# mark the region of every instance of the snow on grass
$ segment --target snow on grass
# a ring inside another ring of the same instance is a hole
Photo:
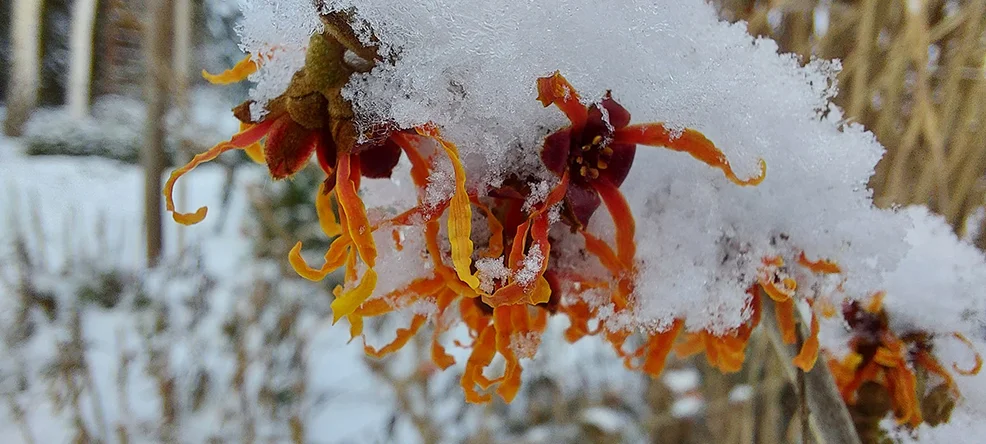
[[[269,274],[262,265],[251,261],[246,184],[265,179],[261,169],[239,169],[228,208],[220,205],[224,174],[219,167],[203,167],[183,178],[190,190],[178,205],[210,205],[210,218],[195,228],[179,228],[176,224],[164,223],[166,245],[165,266],[151,271],[144,268],[142,225],[143,175],[138,168],[103,159],[54,157],[28,158],[6,154],[0,173],[5,190],[0,206],[5,221],[0,232],[0,270],[6,283],[17,274],[12,246],[19,231],[24,237],[33,258],[42,259],[33,275],[39,290],[53,294],[62,308],[56,322],[45,321],[35,312],[37,326],[28,342],[15,348],[0,346],[4,360],[0,369],[2,393],[14,393],[28,413],[27,422],[35,442],[67,442],[74,434],[70,411],[56,411],[46,388],[52,362],[71,335],[65,324],[76,302],[77,276],[85,270],[113,270],[133,274],[150,297],[152,306],[165,308],[173,328],[146,338],[156,324],[155,312],[130,310],[136,288],[128,287],[119,306],[111,309],[81,306],[85,351],[99,398],[81,397],[84,420],[91,432],[100,434],[122,423],[134,433],[158,428],[161,414],[156,381],[144,370],[149,364],[148,347],[163,347],[179,387],[189,388],[200,369],[211,375],[213,387],[204,409],[181,418],[181,442],[204,442],[213,435],[240,436],[244,429],[224,417],[227,407],[238,402],[234,392],[228,392],[235,364],[223,332],[224,324],[234,313],[256,310],[250,298],[257,279]],[[329,299],[309,286],[282,290],[304,306],[325,305],[320,309],[305,309],[309,314],[304,327],[311,339],[306,350],[312,375],[306,397],[329,399],[309,406],[305,424],[311,436],[335,436],[341,439],[376,440],[389,417],[390,393],[368,377],[359,348],[345,347],[349,338],[345,329],[330,329],[324,319],[310,319],[314,314],[326,312]],[[10,331],[17,316],[15,286],[0,287],[0,322]],[[126,407],[120,405],[117,384],[120,354],[132,354]],[[267,370],[252,365],[247,389],[255,394]],[[184,267],[177,262],[179,229],[185,246],[198,245],[186,258]],[[2,430],[18,430],[5,401],[0,416]],[[26,375],[27,390],[19,391],[14,374]],[[197,315],[192,304],[201,299],[207,312]],[[103,425],[97,421],[93,402],[103,411]],[[15,142],[4,139],[0,144],[4,152]],[[23,436],[12,434],[7,442],[22,442]],[[258,429],[277,432],[261,420]],[[281,299],[274,304],[289,304],[292,299]],[[214,287],[198,286],[212,280]],[[200,251],[201,262],[194,261]]]

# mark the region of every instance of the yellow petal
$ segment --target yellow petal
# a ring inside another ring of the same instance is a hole
[[[331,201],[332,192],[325,192],[325,183],[323,182],[318,189],[315,201],[316,210],[320,226],[325,235],[329,237],[339,236],[341,233],[341,227],[335,213],[332,208]]]
[[[205,152],[197,155],[187,164],[173,171],[166,183],[164,187],[163,192],[165,199],[166,210],[172,213],[174,219],[177,223],[185,225],[192,225],[202,221],[206,217],[208,209],[204,206],[199,208],[193,213],[182,213],[176,211],[173,197],[174,187],[178,178],[189,172],[199,165],[214,159],[224,152],[239,149],[226,141],[217,145]]]
[[[302,246],[302,242],[298,241],[289,253],[289,263],[298,275],[308,280],[317,282],[323,280],[328,274],[345,264],[347,247],[349,247],[351,242],[349,238],[341,237],[333,241],[324,257],[325,261],[324,265],[318,269],[311,268],[306,262],[300,253]]]
[[[219,74],[211,74],[204,70],[202,72],[202,76],[209,82],[213,84],[222,85],[236,83],[246,79],[251,74],[257,71],[258,65],[252,60],[252,56],[248,54],[241,60],[231,68]]]
[[[529,304],[535,305],[549,302],[551,294],[551,289],[549,284],[543,276],[539,276],[533,291],[530,295]]]
[[[356,287],[344,292],[332,302],[330,306],[333,312],[333,323],[338,322],[339,319],[352,313],[364,302],[368,299],[376,285],[377,281],[377,273],[371,268],[366,270],[360,282]]]
[[[339,204],[342,208],[342,213],[347,220],[346,227],[359,253],[360,258],[371,268],[375,266],[377,252],[371,226],[367,215],[365,205],[356,192],[355,185],[350,176],[351,172],[350,155],[344,154],[339,157],[338,163],[336,191]]]
[[[478,289],[480,284],[478,278],[471,273],[472,256],[474,245],[470,238],[472,214],[470,200],[465,188],[466,174],[455,146],[432,133],[431,135],[440,143],[453,164],[455,179],[455,190],[450,203],[448,222],[448,234],[452,249],[452,259],[458,278],[474,289]]]

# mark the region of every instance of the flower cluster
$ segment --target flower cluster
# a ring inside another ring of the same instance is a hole
[[[455,343],[472,349],[461,380],[467,402],[490,401],[489,388],[509,403],[521,386],[521,358],[533,357],[550,316],[565,316],[571,321],[564,337],[573,342],[591,334],[604,337],[628,367],[659,376],[671,350],[681,357],[703,352],[711,364],[727,373],[741,369],[747,342],[761,319],[761,303],[773,303],[784,342],[797,342],[797,303],[805,300],[811,310],[810,333],[793,363],[807,372],[814,366],[819,352],[819,316],[832,313],[798,290],[798,279],[785,263],[796,263],[801,274],[839,275],[839,265],[825,260],[810,260],[805,256],[764,258],[745,295],[750,316],[744,324],[727,332],[706,330],[686,331],[686,318],[647,330],[615,327],[602,321],[607,317],[634,314],[637,279],[637,238],[633,211],[619,189],[632,167],[638,146],[660,147],[685,153],[721,172],[737,186],[757,186],[766,176],[766,164],[761,159],[757,176],[739,179],[717,146],[697,130],[670,128],[660,123],[631,123],[631,114],[607,92],[599,101],[587,104],[559,72],[536,79],[537,99],[544,107],[555,105],[570,122],[545,136],[540,156],[544,171],[554,179],[545,191],[539,178],[516,172],[494,189],[470,189],[458,148],[432,124],[406,129],[385,121],[361,126],[340,91],[354,73],[367,72],[376,62],[372,49],[363,45],[339,16],[323,16],[327,31],[312,35],[304,68],[296,73],[286,91],[268,104],[265,116],[254,119],[249,101],[233,110],[242,125],[241,131],[173,173],[165,188],[167,207],[178,223],[193,224],[206,217],[204,206],[193,213],[177,213],[171,195],[176,180],[194,167],[232,149],[243,149],[256,161],[267,166],[273,179],[286,179],[308,164],[313,154],[327,179],[317,191],[316,208],[322,230],[333,239],[321,266],[313,267],[302,258],[300,241],[287,258],[300,276],[317,282],[343,267],[345,281],[335,289],[333,320],[347,319],[353,337],[363,335],[363,321],[420,302],[435,309],[414,314],[408,327],[398,330],[396,340],[378,349],[365,345],[366,353],[379,357],[400,349],[430,321],[434,324],[430,353],[435,364],[444,369],[456,363],[443,347],[442,336],[458,323],[467,328],[472,344]],[[913,424],[921,418],[915,411],[913,372],[904,362],[916,362],[947,379],[948,375],[926,349],[907,361],[901,344],[884,325],[875,327],[858,316],[849,322],[854,332],[876,328],[882,333],[854,343],[855,354],[843,361],[829,361],[848,402],[861,382],[880,379],[894,396],[898,416]],[[430,264],[430,272],[387,294],[375,295],[379,271],[376,232],[393,229],[395,249],[403,249],[397,228],[413,226],[423,230],[425,241],[419,259]],[[362,178],[390,178],[402,156],[407,158],[418,200],[410,210],[373,223],[358,192]],[[451,164],[455,189],[443,199],[429,199],[428,188],[442,163]],[[216,83],[238,82],[257,69],[262,58],[248,57],[230,71],[206,78]],[[603,206],[617,229],[611,242],[589,231],[587,225]],[[506,363],[503,375],[492,379],[483,372],[498,353]],[[487,224],[484,230],[473,230],[474,212]],[[570,266],[588,260],[600,265],[592,269]],[[643,337],[636,348],[627,340],[636,333]],[[581,246],[576,249],[551,248],[561,244]],[[363,57],[355,63],[349,53]]]

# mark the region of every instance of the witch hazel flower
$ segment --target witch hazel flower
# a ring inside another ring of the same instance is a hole
[[[973,350],[975,365],[948,368],[936,343],[948,337],[982,348],[983,304],[976,302],[976,283],[986,283],[982,254],[967,252],[913,211],[875,210],[865,184],[882,151],[870,133],[845,121],[831,102],[836,64],[815,61],[802,68],[767,40],[753,40],[742,28],[718,23],[710,6],[700,1],[606,3],[553,0],[522,8],[507,0],[443,2],[441,15],[429,1],[395,6],[387,2],[340,0],[293,8],[276,28],[292,32],[280,42],[265,20],[246,20],[242,32],[249,56],[230,71],[206,78],[217,83],[257,80],[252,99],[234,109],[242,131],[175,171],[166,187],[167,207],[178,223],[193,224],[207,212],[179,213],[169,195],[180,175],[228,150],[243,149],[279,181],[314,163],[327,177],[316,192],[316,211],[325,234],[333,240],[320,265],[306,262],[297,244],[287,259],[302,278],[319,281],[338,268],[345,271],[332,306],[334,321],[346,319],[354,338],[362,335],[364,319],[399,312],[409,319],[390,344],[364,345],[367,354],[379,357],[396,351],[431,324],[431,358],[442,370],[458,363],[447,351],[449,331],[462,325],[469,339],[451,343],[470,350],[461,381],[466,401],[513,400],[522,384],[522,360],[534,356],[550,317],[568,318],[567,341],[600,336],[628,366],[657,377],[671,351],[680,356],[704,353],[711,365],[727,373],[742,369],[747,343],[760,322],[763,304],[773,304],[782,341],[796,343],[798,317],[805,318],[809,332],[792,364],[807,372],[822,355],[848,404],[856,403],[860,387],[876,387],[891,395],[895,417],[909,428],[925,422],[919,407],[929,388],[913,382],[926,373],[945,382],[945,397],[975,410],[976,383],[980,360]],[[948,292],[922,302],[907,280],[941,279]],[[921,315],[921,304],[945,302],[949,324]],[[273,0],[248,0],[248,11],[281,10]],[[920,262],[921,258],[961,251],[961,262]],[[502,373],[491,377],[487,369],[498,355],[506,362]],[[857,309],[884,289],[886,304]],[[604,92],[597,101],[583,97],[577,90]],[[905,274],[899,268],[916,260],[922,264]],[[270,79],[283,70],[289,78]],[[374,186],[389,179],[393,187]]]

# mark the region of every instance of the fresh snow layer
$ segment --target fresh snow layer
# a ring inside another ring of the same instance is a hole
[[[701,1],[599,2],[582,1],[516,2],[507,0],[394,2],[342,0],[326,2],[329,10],[355,9],[358,29],[371,29],[389,63],[379,63],[371,73],[354,77],[345,91],[361,115],[393,120],[406,127],[433,122],[461,149],[472,188],[481,190],[514,173],[549,176],[538,163],[543,136],[566,125],[563,113],[536,102],[535,79],[560,69],[587,101],[598,100],[607,90],[633,114],[633,122],[665,122],[673,128],[691,127],[704,133],[726,154],[741,177],[755,174],[758,158],[768,163],[767,179],[758,187],[738,187],[690,156],[657,148],[640,147],[631,175],[622,187],[637,218],[639,274],[636,317],[640,324],[662,327],[678,316],[687,319],[689,329],[724,331],[737,325],[748,315],[745,291],[764,256],[782,254],[791,259],[800,252],[837,261],[846,271],[845,289],[851,297],[865,297],[881,287],[881,272],[891,271],[906,249],[902,240],[912,223],[909,216],[874,209],[866,183],[883,151],[873,136],[857,125],[844,124],[840,111],[830,104],[838,63],[815,61],[802,68],[792,56],[778,55],[775,42],[750,38],[743,26],[718,22],[712,7]],[[241,28],[244,49],[258,54],[271,47],[299,47],[303,33],[317,29],[314,7],[267,0],[243,0],[247,16]],[[266,64],[257,76],[256,91],[277,91],[287,79],[287,69]],[[592,220],[591,229],[606,237],[614,228],[602,209]],[[432,178],[434,189],[451,180],[448,176]],[[254,96],[262,102],[274,93]],[[266,9],[262,20],[253,16]]]

